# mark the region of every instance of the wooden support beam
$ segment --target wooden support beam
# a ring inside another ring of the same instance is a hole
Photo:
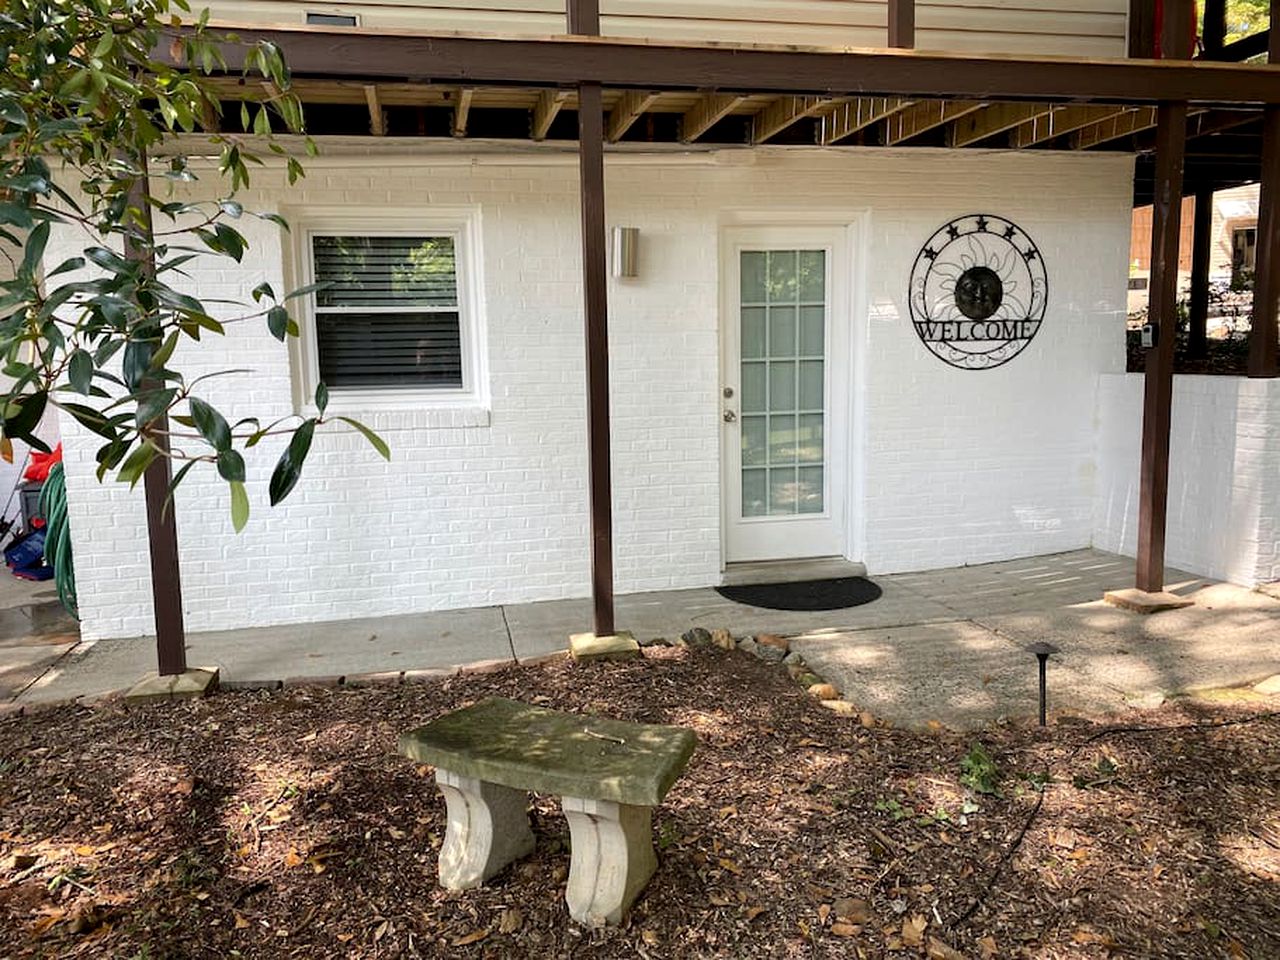
[[[531,139],[538,141],[545,139],[551,126],[570,96],[570,92],[566,90],[545,90],[540,93],[538,101],[533,111],[531,121]]]
[[[1129,109],[1109,106],[1087,105],[1083,106],[1056,106],[1046,113],[1032,118],[1016,127],[1010,135],[1010,146],[1021,149],[1029,147],[1081,129]]]
[[[915,47],[915,0],[888,0],[887,6],[888,14],[888,47],[910,49]]]
[[[1192,259],[1189,301],[1189,332],[1188,353],[1194,357],[1204,357],[1207,351],[1207,322],[1214,194],[1213,189],[1203,189],[1196,192],[1194,209]]]
[[[1203,55],[1206,59],[1218,59],[1225,45],[1226,23],[1226,0],[1203,0],[1203,25],[1201,35]]]
[[[740,95],[712,93],[705,96],[683,114],[680,125],[680,141],[686,143],[694,142],[712,127],[744,102],[746,97]]]
[[[1160,47],[1160,56],[1164,58],[1186,60],[1194,56],[1196,32],[1196,0],[1162,0]]]
[[[1155,188],[1153,209],[1149,320],[1156,328],[1157,344],[1146,353],[1140,483],[1136,583],[1137,589],[1156,593],[1164,589],[1164,566],[1173,370],[1177,315],[1177,291],[1182,190],[1187,108],[1186,103],[1168,103],[1158,107]]]
[[[1203,357],[1208,350],[1208,269],[1213,238],[1213,189],[1200,189],[1196,193],[1196,213],[1194,217],[1192,231],[1192,286],[1188,308],[1189,333],[1187,351],[1192,357]]]
[[[599,638],[616,634],[614,605],[611,466],[609,408],[609,365],[607,319],[607,240],[605,219],[603,106],[601,85],[583,82],[578,89],[578,108],[581,229],[586,370],[590,544],[594,632]],[[571,32],[599,34],[599,0],[568,0],[568,24]]]
[[[455,35],[414,36],[379,32],[331,32],[315,28],[293,29],[278,27],[236,27],[237,43],[220,46],[229,72],[241,70],[247,50],[261,40],[280,45],[295,76],[357,77],[364,81],[429,77],[436,83],[554,87],[590,82],[617,89],[706,90],[742,90],[783,95],[897,96],[910,99],[938,97],[984,101],[1014,100],[1143,104],[1183,100],[1219,105],[1280,103],[1280,72],[1271,67],[1198,61],[1154,63],[1137,60],[1089,60],[1066,57],[947,53],[912,50],[826,50],[686,44],[593,37],[514,38]],[[151,52],[159,62],[175,63],[174,45],[167,38]]]
[[[157,650],[157,668],[160,676],[182,675],[187,669],[179,557],[174,505],[170,504],[171,460],[166,454],[155,458],[145,471],[143,477]],[[124,248],[126,259],[141,264],[144,274],[153,275],[156,267],[151,246],[152,223],[147,170],[147,158],[144,150],[139,160],[141,173],[130,183],[128,202],[130,232],[125,235]],[[166,414],[162,413],[142,428],[146,437],[164,453],[168,448],[169,422]],[[154,337],[159,344],[160,334],[157,325]]]
[[[368,84],[363,87],[370,118],[370,133],[375,136],[385,136],[387,131],[385,111],[381,104],[377,87],[373,84]]]
[[[1048,115],[1052,108],[1043,104],[995,103],[980,111],[971,113],[954,121],[948,132],[948,145],[952,147],[963,147],[986,139]]]
[[[1128,58],[1147,59],[1155,56],[1156,43],[1155,24],[1155,0],[1129,0],[1128,27]]]
[[[884,144],[888,146],[904,142],[916,136],[982,109],[986,104],[982,102],[951,100],[934,100],[914,103],[886,118]]]
[[[609,143],[618,142],[640,116],[658,100],[660,94],[652,91],[643,91],[629,90],[624,92],[610,112],[606,132],[606,138]]]
[[[452,136],[460,138],[466,136],[469,115],[474,95],[474,89],[464,86],[457,91],[453,110],[452,129]]]
[[[833,111],[821,116],[817,133],[817,141],[824,146],[832,145],[861,130],[909,106],[911,102],[896,98],[882,98],[860,97],[838,104]]]
[[[1100,122],[1094,123],[1073,133],[1071,140],[1071,148],[1078,150],[1089,149],[1157,126],[1158,108],[1143,107],[1117,113]]]
[[[1253,306],[1249,346],[1248,371],[1249,377],[1270,378],[1280,375],[1280,333],[1277,304],[1280,299],[1280,106],[1269,105],[1264,112],[1263,131]],[[1271,0],[1268,39],[1268,64],[1280,64],[1280,0]]]
[[[751,141],[754,145],[764,143],[799,120],[820,115],[833,109],[841,102],[840,98],[812,96],[786,96],[770,104],[754,116],[752,122]]]

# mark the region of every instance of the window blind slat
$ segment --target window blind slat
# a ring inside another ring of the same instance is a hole
[[[316,306],[457,306],[456,256],[452,237],[392,236],[313,236],[312,247],[315,281],[325,285],[316,292]]]
[[[317,310],[316,323],[321,380],[331,388],[367,386],[420,386],[444,388],[462,387],[461,336],[458,313],[363,314],[348,312],[329,314]]]

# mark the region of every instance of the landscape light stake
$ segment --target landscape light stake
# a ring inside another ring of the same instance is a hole
[[[1046,642],[1041,641],[1031,645],[1027,649],[1037,657],[1039,673],[1039,724],[1042,728],[1047,725],[1047,684],[1046,671],[1048,657],[1052,654],[1059,652],[1057,648]]]

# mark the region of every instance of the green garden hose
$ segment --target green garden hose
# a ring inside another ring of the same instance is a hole
[[[45,560],[54,570],[54,580],[60,602],[73,617],[79,619],[78,612],[64,469],[60,461],[51,468],[40,495],[40,510],[46,521]]]

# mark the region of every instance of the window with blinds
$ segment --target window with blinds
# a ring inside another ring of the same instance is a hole
[[[315,292],[315,328],[320,380],[331,390],[350,388],[417,388],[460,389],[464,385],[456,252],[453,236],[388,236],[312,235],[313,277],[322,286]]]

